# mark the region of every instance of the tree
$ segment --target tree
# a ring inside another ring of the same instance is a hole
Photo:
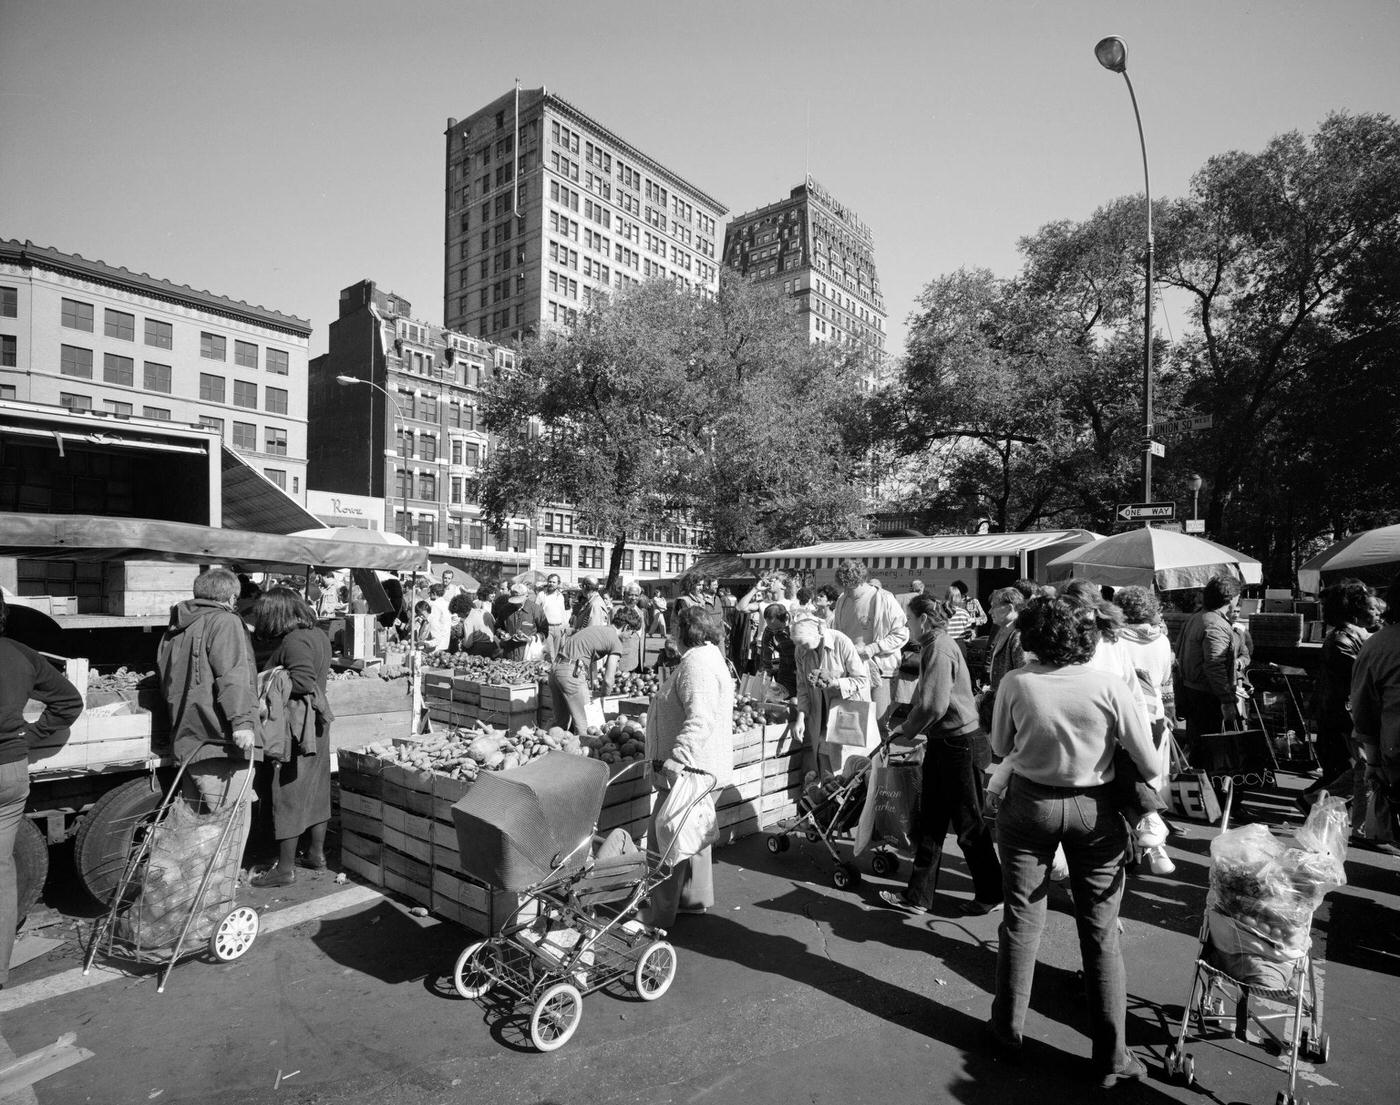
[[[488,388],[483,407],[483,422],[496,439],[476,489],[484,512],[497,525],[509,514],[535,514],[548,503],[568,503],[591,532],[611,543],[609,582],[616,580],[625,543],[647,528],[668,526],[684,515],[712,529],[717,547],[746,552],[791,538],[810,539],[859,531],[862,504],[853,484],[859,465],[833,419],[856,394],[846,383],[856,367],[808,343],[778,295],[728,276],[714,298],[681,290],[666,281],[651,281],[592,308],[567,332],[551,332],[523,351],[518,367]]]

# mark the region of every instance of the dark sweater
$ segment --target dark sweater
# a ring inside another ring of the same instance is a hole
[[[73,723],[81,713],[84,705],[83,695],[46,660],[30,647],[0,636],[0,763],[10,763],[27,759],[29,740],[41,741],[54,735]],[[23,708],[30,699],[45,703],[45,710],[38,720],[29,725],[23,717]]]
[[[944,632],[939,630],[924,644],[920,659],[920,675],[910,710],[903,724],[903,731],[908,736],[924,733],[932,740],[970,733],[980,728],[968,668],[960,647]]]

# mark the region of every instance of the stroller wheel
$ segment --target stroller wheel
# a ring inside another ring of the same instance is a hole
[[[874,874],[883,877],[891,875],[898,871],[899,865],[899,859],[888,852],[878,851],[872,856],[871,865]]]
[[[546,1052],[560,1048],[571,1038],[581,1018],[582,1008],[582,997],[578,989],[570,983],[561,982],[548,987],[541,996],[531,1016],[530,1023],[531,1042],[539,1051]]]
[[[1195,1085],[1195,1069],[1194,1056],[1188,1053],[1183,1056],[1181,1062],[1181,1069],[1180,1080],[1182,1085],[1189,1088]]]
[[[495,981],[492,971],[496,961],[495,949],[488,941],[472,943],[460,954],[454,967],[453,976],[454,987],[464,999],[473,1000],[484,996],[491,988]]]
[[[638,995],[645,1001],[655,1001],[666,993],[675,976],[677,965],[675,950],[669,942],[656,941],[645,948],[636,966],[633,981]]]
[[[252,945],[260,929],[260,917],[252,907],[242,906],[233,910],[224,917],[209,938],[209,951],[218,962],[231,962],[241,957]]]
[[[814,828],[808,828],[804,834],[807,841],[811,843],[818,843],[821,839],[821,835]]]
[[[842,863],[833,872],[833,883],[837,889],[844,890],[860,882],[860,872],[852,864]]]
[[[786,841],[786,837],[774,834],[767,837],[765,843],[768,851],[772,854],[780,854],[784,849],[783,845]]]

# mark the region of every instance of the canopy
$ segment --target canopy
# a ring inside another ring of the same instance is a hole
[[[1317,594],[1325,581],[1349,576],[1374,585],[1386,585],[1400,569],[1400,525],[1391,525],[1354,534],[1334,544],[1302,565],[1298,570],[1299,589],[1305,593]]]
[[[871,571],[907,569],[918,570],[1000,568],[1027,572],[1025,555],[1059,546],[1077,546],[1093,540],[1095,535],[1088,531],[1076,529],[1014,533],[963,534],[924,537],[830,542],[799,548],[741,555],[755,571],[785,568],[813,570],[835,567],[843,559],[864,560]]]
[[[1223,574],[1231,575],[1245,583],[1259,583],[1262,579],[1262,569],[1259,561],[1240,552],[1201,538],[1171,530],[1146,527],[1097,540],[1050,560],[1047,569],[1051,583],[1084,577],[1105,586],[1154,586],[1161,591],[1201,587],[1213,577]]]
[[[268,534],[146,519],[80,515],[37,515],[0,512],[0,556],[50,560],[132,560],[222,564],[283,571],[312,566],[363,568],[404,571],[426,568],[429,555],[422,547],[386,545],[306,536]]]

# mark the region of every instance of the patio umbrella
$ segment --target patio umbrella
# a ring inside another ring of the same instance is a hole
[[[511,583],[519,583],[529,587],[535,587],[545,584],[548,574],[531,568],[511,577]]]
[[[1354,534],[1334,544],[1302,565],[1298,570],[1299,590],[1314,594],[1319,592],[1323,583],[1342,577],[1353,577],[1374,585],[1387,584],[1400,569],[1400,525],[1391,525]]]
[[[1244,582],[1260,582],[1262,575],[1259,560],[1216,543],[1172,530],[1145,527],[1102,539],[1079,547],[1050,561],[1046,568],[1051,583],[1082,577],[1112,587],[1135,585],[1167,590],[1201,587],[1213,577],[1223,574],[1230,575]]]

